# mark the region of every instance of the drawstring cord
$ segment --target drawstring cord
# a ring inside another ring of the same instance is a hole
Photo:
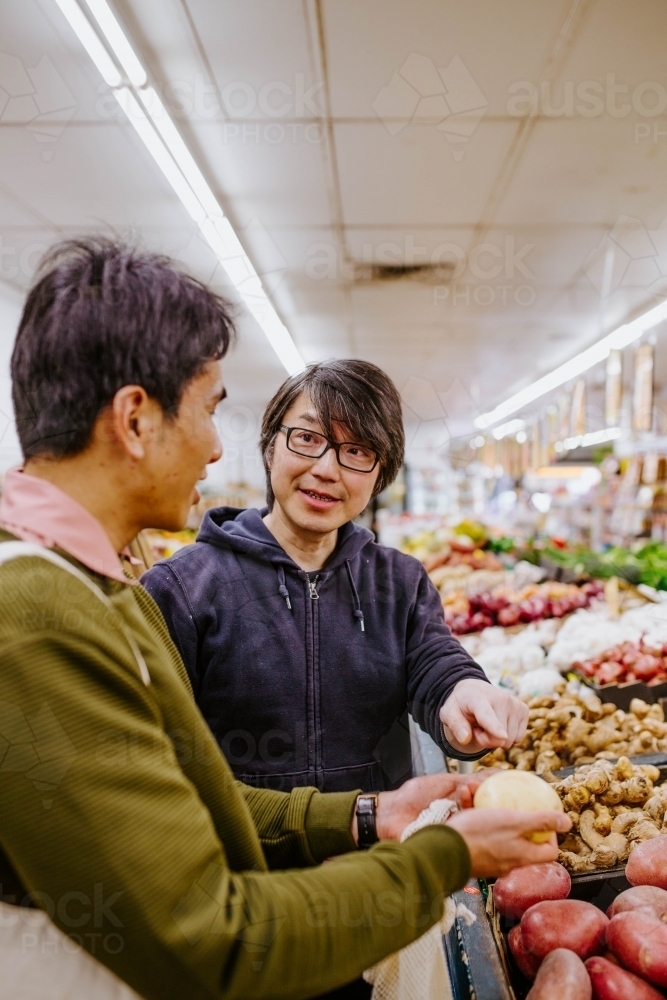
[[[365,633],[365,627],[364,614],[361,608],[360,602],[353,576],[349,560],[345,560],[345,564],[352,593],[354,605],[354,609],[353,613],[355,618],[359,619],[361,631]]]
[[[291,610],[291,604],[288,590],[286,585],[284,568],[280,564],[277,568],[279,583],[279,594],[285,599],[288,610]]]
[[[363,610],[361,608],[360,602],[349,561],[346,559],[345,564],[353,599],[353,612],[354,616],[359,622],[362,633],[365,633],[365,622]],[[279,584],[279,595],[284,598],[288,609],[291,611],[292,607],[286,583],[284,568],[280,564],[277,569]]]

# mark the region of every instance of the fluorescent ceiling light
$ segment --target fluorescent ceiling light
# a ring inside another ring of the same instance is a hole
[[[114,90],[114,94],[124,112],[194,221],[201,225],[206,217],[205,211],[155,130],[143,109],[132,92],[128,87],[121,87]]]
[[[575,437],[565,439],[562,443],[562,450],[569,451],[579,447],[588,447],[612,441],[620,438],[622,432],[619,427],[604,429]]]
[[[218,215],[222,218],[223,212],[199,168],[158,95],[153,87],[147,87],[139,92],[139,96],[150,117],[174,159],[208,215],[212,217]]]
[[[122,82],[121,74],[111,58],[88,20],[75,0],[55,0],[107,84],[112,87],[118,87]]]
[[[86,0],[88,6],[92,12],[99,26],[126,73],[129,81],[136,87],[143,87],[147,82],[147,76],[146,72],[134,51],[106,0]]]
[[[518,432],[524,430],[525,426],[525,421],[521,419],[514,419],[493,429],[493,436],[495,440],[500,440],[507,436]]]
[[[606,359],[611,349],[622,349],[641,337],[645,332],[667,319],[667,299],[633,321],[620,327],[575,357],[514,395],[491,411],[483,414],[473,422],[476,427],[483,430],[530,404],[534,400],[582,374],[593,366]]]
[[[288,330],[278,315],[251,261],[163,104],[155,90],[147,84],[147,75],[106,0],[86,0],[98,24],[134,89],[123,85],[122,77],[76,0],[56,0],[105,79],[113,88],[119,104],[193,220],[197,223],[203,236],[217,256],[248,309],[258,322],[285,369],[291,375],[303,370],[305,365]]]

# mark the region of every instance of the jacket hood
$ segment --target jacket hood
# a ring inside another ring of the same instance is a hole
[[[261,519],[268,513],[268,507],[243,509],[228,507],[217,507],[206,512],[197,537],[197,542],[204,542],[250,555],[278,566],[298,569],[291,557],[285,552]],[[339,529],[337,546],[323,569],[327,573],[342,566],[357,555],[366,545],[374,542],[374,536],[370,531],[352,522],[348,522]]]

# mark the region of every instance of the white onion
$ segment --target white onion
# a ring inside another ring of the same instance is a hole
[[[534,773],[522,771],[502,771],[491,776],[478,787],[474,797],[474,808],[506,809],[525,812],[548,811],[563,811],[562,803],[556,791],[545,781]],[[537,831],[527,837],[538,844],[547,841],[550,837],[550,832]]]

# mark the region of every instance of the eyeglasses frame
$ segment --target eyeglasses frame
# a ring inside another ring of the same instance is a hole
[[[357,469],[344,464],[340,459],[340,448],[346,445],[359,445],[359,442],[349,441],[337,442],[332,442],[322,434],[309,428],[294,426],[280,425],[279,429],[285,432],[286,438],[286,447],[292,453],[304,458],[309,458],[315,461],[320,459],[330,450],[334,450],[336,454],[336,458],[339,466],[348,470],[363,474],[368,474],[374,471],[380,460],[375,449],[369,449],[375,456],[375,461],[373,465],[370,469],[366,470]],[[326,443],[324,450],[318,456],[309,456],[294,450],[290,445],[291,433],[296,430],[301,430],[307,433],[314,434],[324,439]]]

